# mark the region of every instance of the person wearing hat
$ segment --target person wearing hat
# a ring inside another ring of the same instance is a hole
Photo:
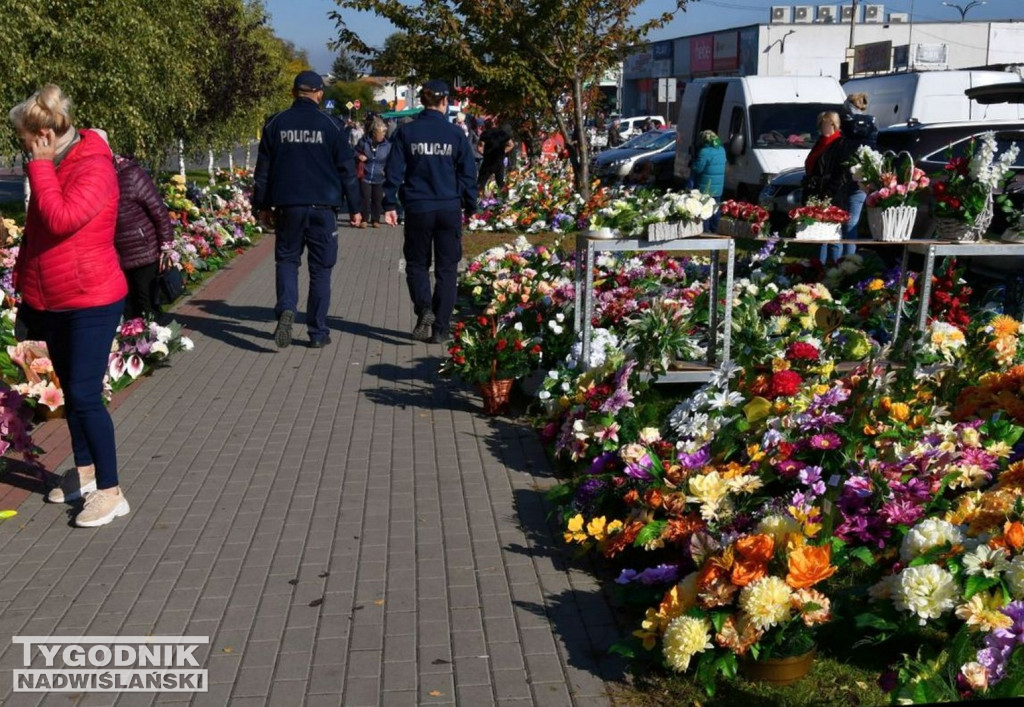
[[[462,256],[462,214],[471,215],[476,209],[477,196],[475,159],[467,136],[447,119],[449,88],[446,82],[434,79],[426,82],[419,93],[425,109],[414,120],[401,126],[395,131],[385,171],[384,204],[386,223],[397,226],[396,206],[400,200],[405,210],[405,223],[403,253],[406,263],[406,279],[417,320],[412,335],[417,340],[442,343],[448,339],[456,295],[458,264]],[[432,293],[428,270],[434,262],[435,281]]]
[[[306,321],[311,348],[320,348],[331,342],[326,320],[330,301],[331,271],[337,259],[336,209],[341,208],[343,195],[347,200],[352,226],[361,223],[361,196],[356,174],[354,152],[342,125],[319,109],[324,87],[323,78],[315,72],[306,70],[295,76],[292,93],[295,100],[291,107],[269,118],[263,129],[254,176],[253,207],[259,211],[262,224],[275,229],[276,292],[277,296],[275,342],[280,349],[289,346],[298,302],[298,271],[304,249],[308,249],[309,284]]]

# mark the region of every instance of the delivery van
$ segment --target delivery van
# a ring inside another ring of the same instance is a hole
[[[683,184],[689,177],[690,165],[698,150],[699,134],[705,130],[714,130],[721,139],[727,153],[727,164],[725,190],[728,195],[756,203],[762,186],[778,173],[802,165],[818,137],[817,118],[821,112],[840,108],[847,97],[838,81],[831,77],[750,77],[699,78],[688,83],[680,99],[676,148],[675,175]]]
[[[893,74],[851,79],[842,85],[846,94],[865,93],[868,98],[867,112],[875,117],[877,127],[881,129],[893,125],[911,123],[939,123],[973,121],[1000,121],[1024,119],[1024,106],[1012,103],[983,105],[967,97],[964,92],[975,87],[1006,83],[1021,83],[1022,79],[1018,74],[998,71],[966,70],[948,70]]]

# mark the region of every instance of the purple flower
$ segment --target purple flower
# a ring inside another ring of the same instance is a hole
[[[821,480],[821,474],[822,470],[820,466],[809,466],[799,470],[798,477],[801,482],[806,485],[811,485]]]
[[[708,464],[711,459],[709,446],[705,446],[693,453],[679,452],[677,455],[677,459],[685,470],[690,471],[699,470]]]
[[[880,511],[881,516],[886,519],[887,523],[892,526],[901,525],[911,525],[917,522],[924,515],[924,509],[920,506],[908,500],[898,501],[895,500],[884,503]]]
[[[607,473],[615,470],[618,458],[617,452],[604,452],[595,458],[591,464],[587,473],[592,474]]]
[[[615,581],[617,584],[624,585],[631,583],[638,577],[638,571],[631,569],[623,569],[618,577]]]
[[[809,444],[811,448],[825,451],[838,449],[841,444],[841,440],[839,436],[833,433],[816,434],[811,437]]]
[[[656,584],[673,583],[679,580],[679,569],[677,565],[662,564],[655,567],[644,569],[637,578],[640,583],[648,586]]]
[[[778,463],[776,466],[777,471],[783,476],[790,478],[797,476],[798,472],[804,468],[806,464],[802,462],[794,460],[785,460]]]
[[[645,454],[637,463],[626,463],[625,474],[632,478],[644,481],[654,480],[654,476],[649,472],[653,464],[649,456]]]

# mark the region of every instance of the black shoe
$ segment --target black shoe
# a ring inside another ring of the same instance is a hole
[[[420,313],[416,324],[412,333],[413,338],[420,341],[429,341],[431,338],[431,332],[432,326],[435,320],[435,316],[431,309],[427,309]]]
[[[326,335],[323,339],[311,340],[309,345],[311,349],[312,348],[317,349],[322,348],[332,343],[330,335]]]
[[[275,343],[280,348],[284,348],[290,345],[292,338],[292,328],[294,320],[294,312],[286,310],[279,317],[274,336]]]
[[[451,339],[450,334],[446,332],[434,332],[429,339],[429,343],[436,344],[447,344]]]

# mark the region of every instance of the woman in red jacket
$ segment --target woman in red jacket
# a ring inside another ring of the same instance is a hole
[[[66,418],[71,436],[76,468],[65,475],[60,486],[50,492],[47,499],[59,503],[85,497],[84,507],[74,520],[79,527],[100,527],[129,512],[129,506],[119,487],[113,422],[103,402],[103,378],[127,291],[114,243],[119,191],[112,153],[104,140],[92,130],[75,130],[70,117],[70,101],[56,85],[47,85],[10,111],[10,118],[27,154],[26,170],[31,191],[22,245],[15,268],[15,286],[23,298],[18,317],[27,324],[31,337],[44,340],[64,393]]]

